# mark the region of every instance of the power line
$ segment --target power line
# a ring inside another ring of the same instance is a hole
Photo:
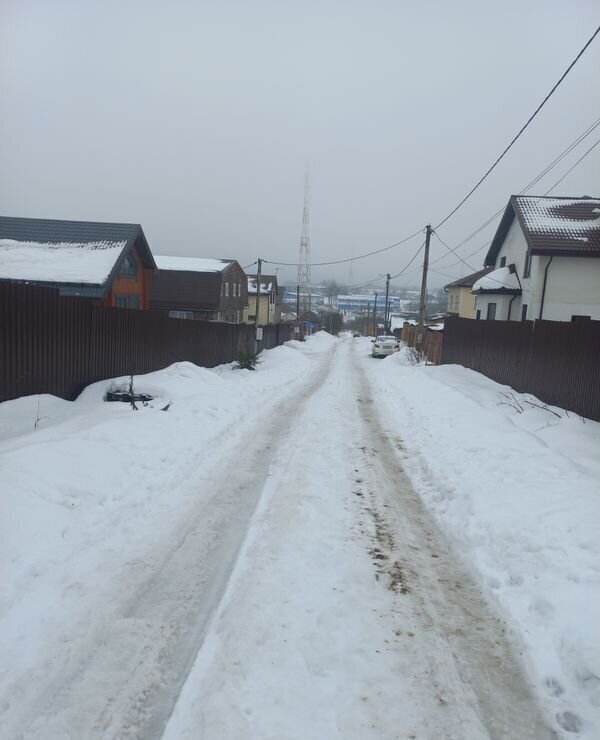
[[[314,266],[324,266],[341,264],[350,262],[361,259],[388,251],[409,241],[422,232],[422,229],[419,230],[408,236],[392,244],[377,250],[372,251],[361,255],[339,260],[311,263]],[[281,262],[272,260],[264,259],[263,262],[277,265],[293,267],[297,267],[298,263]]]
[[[532,114],[499,156],[462,200],[436,225],[435,230],[448,221],[464,204],[487,178],[529,126],[587,49],[595,38],[600,32],[599,26]],[[313,263],[314,266],[328,266],[348,263],[386,252],[409,241],[423,231],[420,229],[412,234],[388,246],[364,254],[343,259]],[[292,267],[298,267],[300,263],[293,263],[264,259],[263,263]],[[480,228],[464,241],[466,241],[488,225],[500,213],[497,213]],[[408,264],[398,273],[394,277],[403,274],[423,247],[421,247]],[[539,177],[541,178],[550,169],[546,169]],[[474,254],[484,248],[480,247]],[[537,182],[537,178],[533,183]]]
[[[557,185],[561,183],[580,162],[596,147],[600,144],[600,139],[598,139],[568,170],[558,181],[554,183],[550,189],[546,191],[544,195],[548,195]]]
[[[440,227],[454,215],[479,187],[491,173],[521,136],[535,118],[586,50],[600,31],[600,26],[599,26],[558,80],[533,113],[506,147],[500,155],[468,193],[446,217],[436,225],[436,229]]]
[[[522,194],[531,188],[558,164],[580,143],[596,129],[600,124],[600,117],[581,134],[548,165],[531,181],[525,187],[520,190],[519,194]],[[458,244],[456,248],[458,248],[470,240],[484,229],[500,215],[505,211],[505,205],[497,211],[482,224]]]
[[[600,119],[597,119],[564,150],[529,183],[524,188],[519,191],[519,195],[523,194],[528,190],[547,174],[571,152],[580,143],[600,125]],[[456,245],[455,249],[459,248],[470,240],[479,233],[505,211],[506,207],[505,205],[494,214],[468,236]],[[544,196],[551,192],[569,173],[583,161],[600,142],[598,139],[567,171],[551,188],[544,193]],[[491,239],[479,247],[466,258],[469,259],[491,244]],[[433,260],[431,264],[435,264],[446,258],[447,255],[443,255]],[[458,261],[449,265],[443,265],[446,270],[458,264]]]
[[[390,277],[391,281],[396,278],[405,273],[407,269],[412,263],[416,258],[420,252],[424,249],[425,245],[425,240],[420,247],[409,261],[402,270]]]

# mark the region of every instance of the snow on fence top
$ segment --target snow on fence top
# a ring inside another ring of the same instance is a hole
[[[0,239],[0,279],[63,283],[103,284],[107,280],[127,241],[104,241],[49,243]]]
[[[168,270],[194,272],[221,272],[232,262],[225,260],[206,258],[184,257],[155,255],[154,258],[159,270]]]

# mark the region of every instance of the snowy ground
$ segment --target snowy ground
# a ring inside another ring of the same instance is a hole
[[[490,600],[517,630],[525,664],[547,709],[567,729],[581,728],[577,737],[594,738],[600,737],[600,540],[599,535],[600,511],[600,425],[554,407],[548,410],[536,407],[541,401],[529,395],[517,393],[477,373],[458,366],[414,367],[406,350],[382,362],[368,365],[374,396],[387,433],[402,441],[401,461],[421,496],[451,537],[451,541]],[[363,353],[369,350],[368,340],[363,340]]]
[[[592,495],[600,472],[594,460],[600,425],[528,407],[521,413],[497,403],[501,387],[463,368],[410,366],[404,353],[382,361],[369,359],[370,342],[319,336],[267,352],[257,372],[200,369],[185,363],[137,380],[135,390],[153,392],[160,398],[139,412],[100,400],[108,383],[92,385],[75,404],[48,397],[22,399],[0,405],[1,526],[0,559],[9,569],[0,605],[0,737],[9,739],[236,740],[515,739],[597,736],[598,687],[596,499]]]

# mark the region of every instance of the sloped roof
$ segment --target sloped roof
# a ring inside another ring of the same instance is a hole
[[[209,258],[184,257],[156,255],[156,262],[160,270],[169,270],[191,272],[222,272],[233,260],[225,260]]]
[[[587,197],[578,198],[512,195],[488,251],[485,261],[485,265],[494,265],[509,228],[516,215],[532,255],[600,257],[600,199]]]
[[[515,295],[521,294],[521,287],[514,266],[505,266],[494,270],[490,270],[482,276],[472,285],[472,293],[507,293]]]
[[[472,287],[477,280],[490,272],[494,268],[490,267],[485,267],[485,268],[469,275],[462,277],[451,283],[444,286],[446,289],[453,288],[468,287]]]
[[[102,296],[115,277],[125,257],[134,244],[144,267],[154,270],[156,266],[140,224],[127,224],[4,217],[0,217],[0,280],[16,280],[42,284],[60,288],[62,294],[79,294],[97,297]]]
[[[274,275],[261,274],[260,286],[260,295],[267,295],[273,290],[277,291],[277,277]],[[247,277],[248,293],[256,296],[257,288],[257,274],[248,274]]]

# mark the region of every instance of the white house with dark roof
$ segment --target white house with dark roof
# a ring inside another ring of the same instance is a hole
[[[600,199],[587,197],[577,198],[565,198],[512,195],[485,259],[485,266],[494,268],[474,283],[472,290],[476,297],[476,318],[514,321],[542,319],[558,321],[569,321],[585,318],[600,320]]]

